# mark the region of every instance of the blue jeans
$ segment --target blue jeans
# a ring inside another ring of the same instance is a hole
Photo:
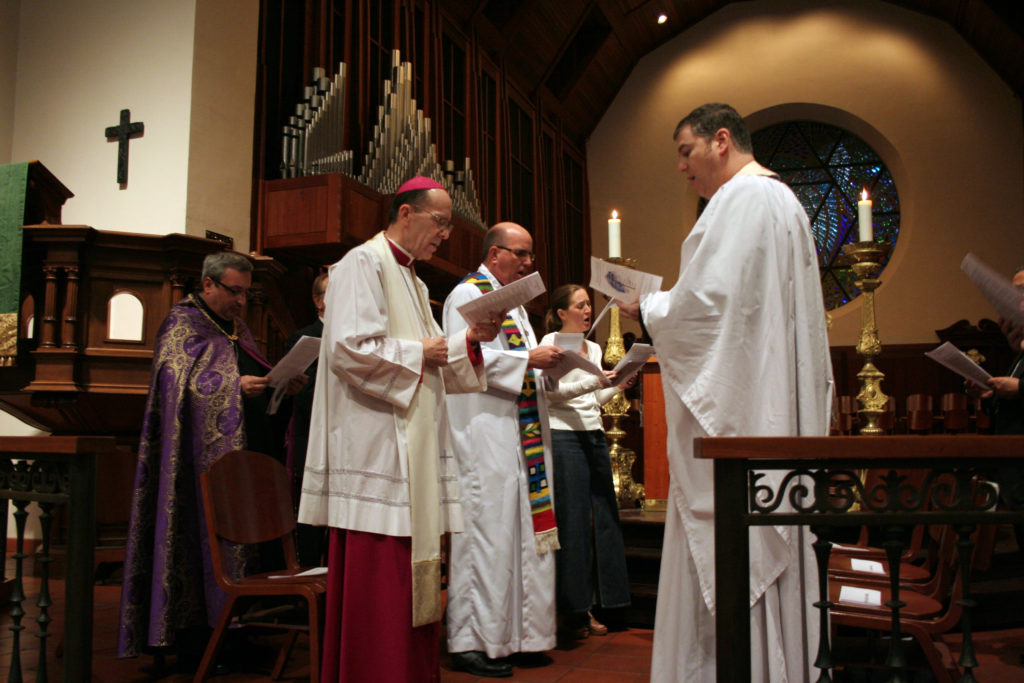
[[[619,524],[618,508],[613,485],[609,453],[604,432],[600,430],[588,431],[552,430],[553,474],[556,518],[561,548],[556,554],[558,607],[561,612],[586,613],[596,601],[603,608],[623,607],[631,603],[622,533]],[[592,583],[596,577],[596,592]]]

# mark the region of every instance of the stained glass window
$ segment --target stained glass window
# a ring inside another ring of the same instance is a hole
[[[762,129],[752,134],[755,157],[763,165],[778,173],[793,190],[807,212],[817,248],[825,306],[830,310],[845,304],[860,295],[853,271],[843,262],[841,249],[844,244],[858,241],[857,203],[862,189],[866,189],[872,201],[874,241],[888,245],[883,268],[898,238],[900,223],[899,197],[892,177],[882,160],[863,140],[846,130],[825,123],[806,121],[789,121]]]

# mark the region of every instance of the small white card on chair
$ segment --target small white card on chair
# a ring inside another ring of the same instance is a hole
[[[881,606],[881,591],[870,589],[851,586],[842,586],[840,590],[839,601],[849,603],[873,606]]]

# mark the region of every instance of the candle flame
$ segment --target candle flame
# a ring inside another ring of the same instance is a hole
[[[618,218],[618,212],[615,210],[613,210],[611,214],[611,218],[615,219]]]
[[[868,199],[868,194],[866,188],[862,190],[862,200],[867,201]]]

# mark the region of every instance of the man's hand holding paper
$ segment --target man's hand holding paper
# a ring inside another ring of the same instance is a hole
[[[493,316],[495,312],[512,310],[526,303],[544,292],[546,288],[540,275],[536,272],[480,296],[459,306],[457,310],[470,326],[485,322],[493,322]]]
[[[609,297],[609,302],[591,325],[591,334],[596,328],[598,323],[612,304],[617,304],[622,312],[627,318],[637,320],[639,313],[639,302],[643,295],[661,290],[662,277],[614,264],[591,256],[591,287]]]

